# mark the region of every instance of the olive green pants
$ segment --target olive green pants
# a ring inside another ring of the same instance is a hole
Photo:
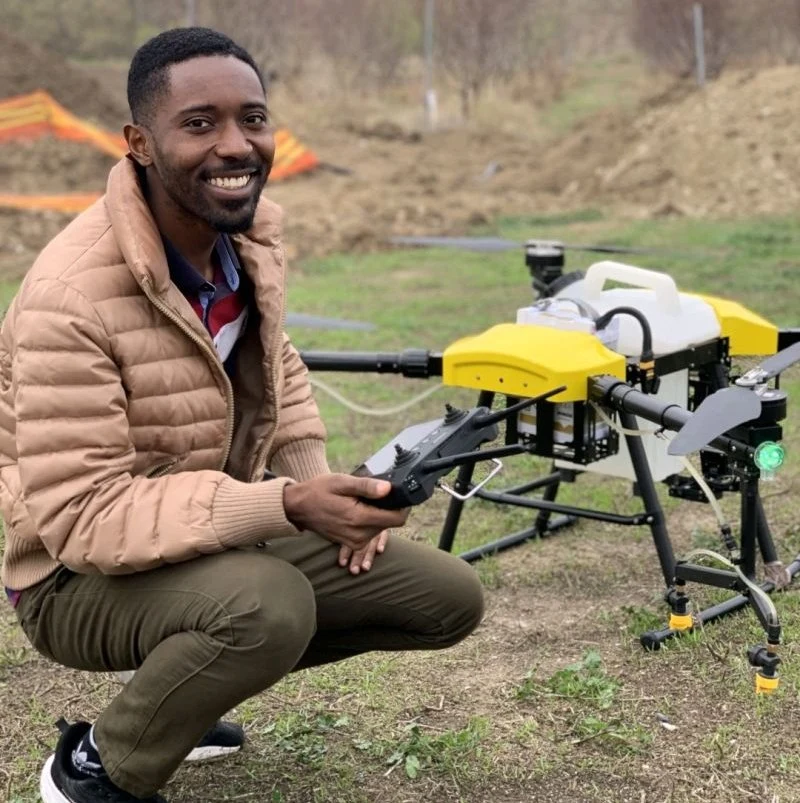
[[[354,576],[337,564],[338,548],[314,533],[278,540],[262,548],[233,550],[137,574],[121,576],[79,575],[63,569],[22,594],[17,610],[22,627],[37,650],[61,665],[91,671],[138,670],[95,723],[96,742],[110,779],[136,797],[147,797],[161,788],[206,731],[231,708],[275,683],[290,671],[331,662],[373,650],[435,649],[450,646],[467,636],[480,622],[483,606],[482,589],[473,570],[460,559],[432,547],[391,535],[384,553],[376,557],[371,571]]]

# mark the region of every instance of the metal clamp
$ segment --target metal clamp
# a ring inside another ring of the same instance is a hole
[[[502,462],[498,459],[492,457],[491,462],[495,464],[494,468],[490,472],[482,481],[472,487],[470,491],[465,494],[461,494],[456,491],[445,483],[440,480],[438,486],[444,491],[459,501],[465,501],[471,498],[479,491],[497,474],[502,470],[503,466]]]

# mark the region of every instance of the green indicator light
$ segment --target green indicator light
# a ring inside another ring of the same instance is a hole
[[[755,464],[760,470],[771,473],[775,471],[781,467],[785,458],[785,451],[784,447],[777,443],[771,441],[767,441],[758,446],[755,452],[754,459]]]

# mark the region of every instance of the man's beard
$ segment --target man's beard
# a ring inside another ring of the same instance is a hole
[[[156,149],[157,169],[163,188],[176,205],[191,215],[201,219],[219,233],[232,234],[241,233],[250,229],[253,223],[261,193],[266,183],[266,176],[262,159],[227,166],[231,170],[255,170],[250,181],[255,185],[252,195],[242,200],[216,201],[205,195],[199,184],[204,180],[188,176],[184,173],[171,167],[168,160]]]
[[[236,234],[244,232],[250,229],[254,221],[259,195],[251,199],[237,203],[237,209],[231,209],[228,213],[209,207],[207,214],[200,214],[198,210],[190,210],[196,215],[203,218],[214,229],[220,233],[229,234]]]

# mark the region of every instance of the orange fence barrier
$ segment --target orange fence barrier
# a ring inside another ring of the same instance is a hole
[[[70,214],[76,214],[86,209],[100,197],[100,193],[75,193],[55,195],[34,195],[4,194],[0,193],[0,207],[38,211],[55,211]]]
[[[64,139],[92,144],[113,158],[121,158],[127,151],[126,143],[122,137],[103,130],[96,126],[73,115],[50,96],[47,92],[39,91],[30,94],[13,97],[0,103],[0,142],[23,139],[30,139],[46,134],[50,134]]]
[[[63,139],[90,144],[117,160],[126,154],[127,148],[124,138],[106,131],[73,115],[43,90],[0,102],[0,144],[16,140],[28,140],[49,134]],[[319,158],[301,143],[286,128],[275,131],[276,153],[270,181],[278,181],[319,167]],[[100,193],[76,193],[60,195],[25,195],[0,193],[0,207],[30,210],[49,210],[70,213],[80,212],[100,197]]]

